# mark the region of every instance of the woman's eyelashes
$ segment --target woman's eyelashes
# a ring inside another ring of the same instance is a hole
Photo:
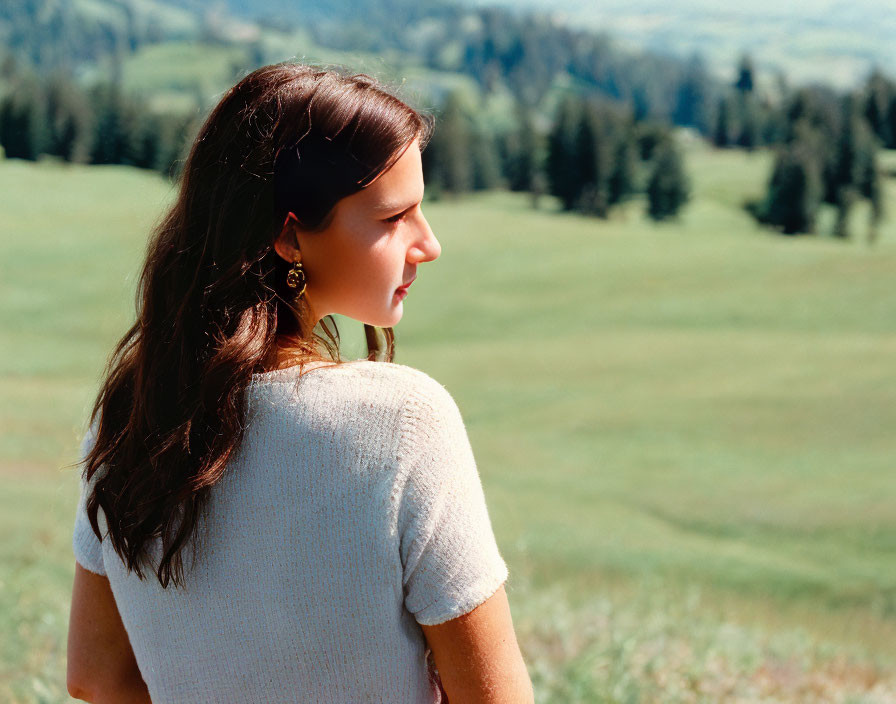
[[[385,219],[385,222],[390,223],[396,223],[404,219],[409,215],[413,213],[418,207],[420,203],[417,203],[394,215],[390,217]]]

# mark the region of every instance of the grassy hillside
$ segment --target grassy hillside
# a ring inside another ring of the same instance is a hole
[[[553,213],[548,199],[534,212],[523,197],[501,193],[427,204],[425,210],[444,250],[439,261],[422,267],[397,331],[399,362],[422,368],[449,387],[463,412],[478,461],[498,540],[512,572],[507,594],[540,702],[890,702],[896,700],[896,568],[891,557],[896,543],[894,456],[896,320],[892,317],[892,273],[896,268],[896,219],[891,212],[873,249],[862,240],[864,212],[856,211],[855,240],[845,243],[829,237],[787,238],[756,229],[739,204],[763,188],[770,156],[695,150],[688,156],[696,196],[679,223],[657,226],[644,219],[640,202],[604,222]],[[0,498],[0,630],[0,701],[63,701],[64,643],[72,564],[69,543],[76,485],[71,463],[105,357],[129,319],[135,278],[147,230],[171,196],[171,187],[154,176],[131,169],[0,162],[0,191],[6,195],[0,254],[0,321],[8,341],[0,354],[0,466],[6,487]],[[344,320],[348,356],[360,354],[359,326]]]

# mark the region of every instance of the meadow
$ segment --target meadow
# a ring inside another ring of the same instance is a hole
[[[443,247],[439,261],[421,267],[398,328],[396,361],[423,369],[450,389],[463,413],[480,470],[496,534],[511,573],[506,589],[538,702],[827,702],[896,703],[896,487],[894,438],[896,213],[889,213],[873,246],[865,239],[867,211],[855,211],[852,240],[827,237],[834,214],[824,212],[818,237],[787,237],[757,228],[740,206],[762,191],[771,161],[768,153],[719,152],[694,146],[687,157],[695,195],[677,223],[652,224],[636,200],[605,222],[557,212],[548,198],[535,211],[521,194],[495,193],[425,203],[425,212]],[[73,571],[70,538],[77,489],[76,450],[107,354],[133,315],[133,293],[147,232],[172,197],[174,188],[154,174],[129,168],[0,162],[4,230],[0,240],[0,422],[5,431],[0,439],[0,631],[0,701],[65,702],[64,668],[68,602]],[[345,358],[361,357],[360,325],[340,318]],[[886,203],[896,203],[896,182],[888,180]]]

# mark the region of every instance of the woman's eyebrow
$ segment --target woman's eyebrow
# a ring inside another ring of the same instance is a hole
[[[408,204],[406,202],[396,203],[382,203],[375,206],[376,213],[402,213],[418,205],[422,199]]]

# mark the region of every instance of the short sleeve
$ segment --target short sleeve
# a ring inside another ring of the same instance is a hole
[[[101,543],[92,528],[86,512],[87,485],[82,472],[80,486],[80,494],[76,511],[73,539],[73,549],[76,561],[87,570],[100,575],[106,575],[103,560]],[[80,460],[83,461],[95,438],[96,425],[92,425],[82,441],[80,452]]]
[[[488,513],[482,485],[466,430],[458,407],[446,389],[427,376],[426,383],[410,395],[403,418],[399,468],[403,480],[398,515],[405,606],[421,625],[435,625],[468,613],[492,596],[508,577],[508,569],[499,551]]]

